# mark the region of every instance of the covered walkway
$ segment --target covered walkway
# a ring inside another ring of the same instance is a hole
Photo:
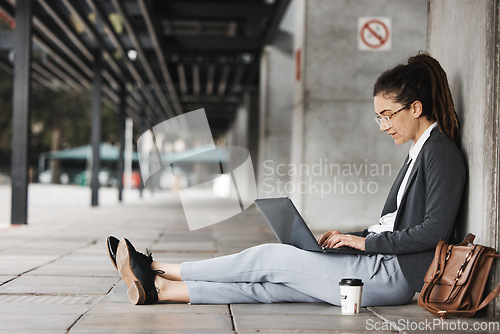
[[[258,244],[276,241],[257,209],[253,208],[224,222],[211,227],[189,232],[180,203],[175,193],[157,194],[145,193],[141,201],[137,192],[125,192],[125,205],[117,203],[114,189],[102,189],[102,206],[98,209],[88,207],[89,188],[47,185],[33,185],[30,191],[31,214],[28,226],[10,227],[8,217],[0,216],[0,222],[4,224],[0,233],[0,333],[51,333],[228,333],[367,333],[371,332],[386,333],[448,332],[477,333],[479,327],[482,333],[499,333],[500,321],[483,316],[471,319],[449,319],[444,323],[418,307],[415,301],[407,306],[367,308],[358,316],[341,316],[340,308],[325,304],[249,304],[227,305],[191,305],[172,303],[136,307],[129,303],[125,286],[107,257],[105,242],[107,235],[126,236],[141,250],[148,247],[157,261],[184,261],[201,259],[232,253]],[[10,187],[0,185],[0,213],[5,212]],[[49,200],[45,196],[48,191],[54,196]]]

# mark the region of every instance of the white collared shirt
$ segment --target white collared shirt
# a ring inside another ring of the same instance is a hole
[[[381,217],[378,224],[370,226],[368,229],[369,232],[380,233],[386,231],[393,231],[394,226],[397,213],[400,204],[404,194],[408,180],[414,165],[415,161],[419,154],[423,146],[430,136],[432,130],[438,125],[435,121],[433,124],[428,127],[418,140],[417,143],[412,143],[409,152],[409,161],[408,159],[409,166],[398,191],[397,198],[397,207],[396,211],[387,214]]]

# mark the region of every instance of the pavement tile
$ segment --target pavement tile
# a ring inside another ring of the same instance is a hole
[[[247,314],[234,316],[235,327],[238,332],[242,331],[255,330],[263,331],[268,330],[283,330],[287,331],[310,330],[320,331],[337,330],[351,331],[366,330],[367,322],[374,323],[382,323],[383,321],[372,315],[368,312],[364,312],[354,316],[330,315],[292,314],[273,314],[269,315],[263,314]]]
[[[110,314],[114,313],[129,314],[176,314],[199,314],[222,315],[229,316],[229,310],[227,305],[193,305],[174,303],[161,303],[153,305],[132,305],[125,294],[126,301],[122,302],[115,302],[103,301],[98,304],[91,310],[90,314]]]
[[[93,295],[72,296],[64,295],[45,295],[23,294],[0,294],[0,305],[5,306],[9,304],[15,305],[20,304],[27,304],[31,305],[40,304],[54,304],[58,305],[62,304],[69,305],[79,304],[94,305],[100,301],[104,297]],[[9,312],[8,310],[5,312]]]
[[[0,232],[0,251],[9,249],[10,248],[19,245],[24,244],[28,239],[14,238],[10,238],[6,236],[1,234],[1,230]]]
[[[161,236],[160,240],[165,240],[169,241],[172,240],[185,239],[194,241],[197,240],[214,240],[213,230],[212,226],[201,229],[191,231],[190,232],[186,223],[185,229],[181,230],[182,229],[173,229],[167,228]]]
[[[0,275],[0,285],[16,277],[18,276],[10,275]]]
[[[107,234],[105,237],[99,238],[94,239],[94,243],[91,244],[85,247],[79,249],[75,249],[72,255],[85,255],[102,256],[103,254],[107,254],[107,247],[106,240]]]
[[[402,314],[426,316],[430,314],[424,309],[420,307],[417,303],[418,294],[416,294],[409,304],[404,305],[404,307],[398,306],[389,306],[369,307],[369,309],[382,315],[387,315],[396,314],[400,315]]]
[[[66,256],[51,263],[45,265],[27,274],[28,275],[47,275],[70,276],[116,276],[117,274],[116,270],[104,250],[100,256],[88,256],[74,255]]]
[[[45,314],[42,316],[36,313],[26,314],[0,314],[0,330],[4,332],[31,331],[38,333],[45,331],[49,331],[52,333],[65,333],[68,328],[81,316],[81,313],[67,314]]]
[[[144,191],[144,200],[138,199],[121,204],[104,201],[99,208],[89,208],[90,190],[71,186],[71,196],[62,193],[70,188],[55,186],[49,188],[41,187],[42,201],[30,201],[38,206],[30,208],[30,214],[33,218],[29,225],[0,229],[0,333],[111,333],[215,333],[220,334],[235,333],[234,325],[238,334],[253,333],[395,333],[409,334],[418,333],[499,333],[500,329],[467,331],[437,328],[433,331],[389,326],[393,321],[414,322],[437,320],[417,305],[415,299],[408,305],[392,307],[372,307],[364,309],[362,314],[354,316],[342,316],[340,308],[322,303],[245,304],[221,305],[191,305],[183,303],[165,303],[137,306],[131,304],[126,293],[127,288],[110,262],[106,250],[107,235],[126,236],[141,253],[148,247],[157,261],[178,263],[233,253],[259,244],[278,241],[255,206],[221,223],[190,232],[177,194],[156,194],[152,196]],[[500,325],[492,319],[479,317],[459,320],[470,328],[474,323]],[[75,201],[74,195],[84,190],[82,206],[77,207],[73,202],[71,208],[62,203],[66,200]],[[60,191],[56,201],[46,196],[47,190]],[[106,189],[100,194],[116,196],[116,190]],[[457,326],[457,318],[448,320],[444,324]]]
[[[490,319],[483,317],[479,314],[472,318],[460,318],[454,317],[443,320],[434,316],[416,304],[416,298],[411,303],[402,307],[395,306],[379,307],[370,307],[369,310],[373,312],[378,316],[386,320],[387,324],[385,328],[397,329],[406,333],[432,333],[436,332],[443,333],[451,332],[470,333],[500,333],[500,320]]]
[[[311,330],[306,329],[302,329],[292,330],[294,329],[282,330],[272,329],[268,330],[264,330],[258,329],[260,330],[253,330],[247,331],[245,330],[236,332],[239,334],[250,334],[254,333],[265,334],[277,334],[275,333],[284,334],[294,334],[298,333],[319,334],[371,334],[375,333],[380,334],[398,334],[398,331],[375,331],[371,330],[339,329],[335,329],[321,330],[319,331],[315,329]]]
[[[5,255],[36,255],[34,256],[43,255],[60,255],[70,253],[77,249],[82,248],[90,244],[93,241],[90,239],[81,241],[53,239],[44,238],[39,240],[34,240],[4,249],[0,253],[0,254]]]
[[[252,315],[265,314],[269,315],[280,314],[292,314],[305,315],[309,314],[314,315],[341,315],[341,311],[340,307],[335,306],[325,303],[277,303],[273,304],[230,304],[232,314],[236,316],[243,315]]]
[[[0,233],[4,236],[10,239],[18,238],[24,240],[31,240],[41,238],[48,237],[56,230],[60,230],[60,227],[49,227],[45,226],[36,228],[36,226],[28,224],[29,225],[18,226],[9,228],[5,230],[0,230]]]
[[[191,305],[184,303],[161,303],[153,305],[132,305],[129,300],[127,294],[127,287],[123,281],[119,281],[115,286],[91,311],[91,313],[164,313],[181,313],[204,314],[219,314],[228,315],[230,314],[228,305]]]
[[[97,329],[101,330],[106,329],[110,331],[115,331],[124,329],[131,330],[142,330],[146,332],[150,330],[166,329],[170,330],[174,329],[191,330],[232,330],[232,324],[231,319],[228,315],[212,314],[174,313],[162,314],[164,313],[88,313],[75,325],[74,330],[93,330]]]
[[[0,294],[47,294],[70,295],[105,295],[118,280],[120,278],[114,277],[91,277],[69,276],[62,277],[60,276],[28,276],[24,275],[0,286]]]
[[[82,314],[88,311],[93,305],[87,304],[62,304],[40,303],[36,304],[24,303],[0,303],[0,315],[10,315],[27,314],[25,315],[36,314],[41,317],[52,314]],[[0,323],[0,329],[2,326]]]
[[[18,255],[3,255],[0,251],[0,275],[17,275],[33,269],[50,262],[55,260],[58,256],[51,255],[53,256],[42,255],[38,256]]]
[[[216,329],[183,329],[179,328],[171,329],[162,328],[160,329],[146,329],[148,330],[140,329],[120,329],[120,334],[232,334],[236,333],[232,330]],[[70,331],[71,334],[109,334],[111,329],[91,329],[85,328],[81,329],[77,328]]]
[[[68,330],[42,330],[38,329],[28,330],[30,329],[22,330],[15,330],[17,331],[9,330],[5,330],[5,331],[0,328],[0,334],[10,334],[14,333],[18,334],[22,333],[23,334],[55,334],[59,333],[62,334],[66,334]]]

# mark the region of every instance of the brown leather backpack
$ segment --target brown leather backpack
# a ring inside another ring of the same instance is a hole
[[[489,303],[500,293],[500,284],[482,301],[483,294],[494,259],[499,257],[493,248],[472,244],[476,235],[468,234],[462,243],[456,245],[441,241],[437,245],[434,258],[424,278],[424,285],[418,298],[418,305],[427,310],[434,315],[445,318],[451,315],[470,317]]]

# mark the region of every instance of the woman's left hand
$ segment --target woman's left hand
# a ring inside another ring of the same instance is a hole
[[[348,234],[333,234],[323,243],[323,247],[328,248],[336,248],[346,246],[364,251],[365,249],[365,239],[366,238]]]

